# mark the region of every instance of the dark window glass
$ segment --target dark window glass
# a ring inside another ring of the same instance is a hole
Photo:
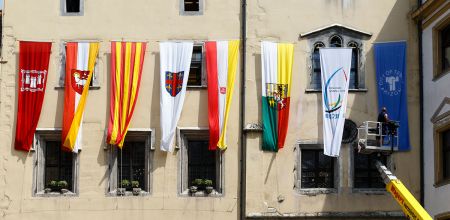
[[[443,178],[446,179],[450,178],[450,129],[447,130],[441,133],[442,140],[443,160]]]
[[[358,55],[359,57],[358,51],[358,47],[356,43],[352,42],[350,43],[349,43],[348,47],[352,48],[352,58],[351,63],[350,76],[349,89],[357,89],[358,87]]]
[[[330,47],[342,47],[342,40],[339,36],[335,35],[336,36],[332,36],[330,39]]]
[[[61,141],[46,141],[45,148],[45,186],[49,186],[50,181],[60,181],[65,180],[68,184],[68,190],[72,190],[73,188],[72,174],[73,162],[73,152],[68,152],[62,151],[61,146]]]
[[[441,38],[442,64],[442,69],[445,70],[449,69],[450,67],[450,25],[441,30],[440,35],[441,33]]]
[[[118,164],[118,185],[119,187],[122,180],[137,181],[139,182],[139,187],[143,190],[147,191],[146,187],[145,178],[145,142],[143,141],[139,142],[135,141],[125,141],[122,149],[118,149],[118,158],[117,156]]]
[[[188,186],[191,186],[194,179],[208,179],[212,180],[214,186],[216,186],[216,151],[212,151],[208,150],[208,145],[209,141],[188,140],[188,149],[187,147],[188,155]]]
[[[199,0],[184,0],[184,10],[187,11],[199,11]]]
[[[314,45],[314,50],[312,56],[312,68],[313,70],[311,82],[311,88],[314,89],[320,90],[321,88],[321,74],[320,57],[319,48],[324,47],[324,44],[320,42]]]
[[[301,155],[301,188],[334,188],[334,158],[323,155],[323,150],[302,150]]]
[[[80,12],[80,0],[66,0],[66,12],[69,13],[76,13]]]
[[[354,188],[385,188],[385,185],[374,163],[378,160],[386,165],[387,160],[386,156],[374,154],[359,154],[356,149],[354,152]]]
[[[193,86],[201,86],[202,84],[202,63],[203,57],[202,50],[202,46],[195,46],[193,47],[193,51],[190,69],[188,81],[188,85]]]

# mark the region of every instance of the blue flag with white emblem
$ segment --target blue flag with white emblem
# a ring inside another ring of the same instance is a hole
[[[374,51],[376,74],[378,93],[378,108],[386,107],[388,112],[388,116],[390,120],[398,121],[400,125],[398,136],[399,138],[399,143],[398,150],[403,151],[410,150],[409,130],[408,121],[406,73],[406,42],[389,42],[385,43],[374,43]]]

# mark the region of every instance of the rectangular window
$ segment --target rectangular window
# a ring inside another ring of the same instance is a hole
[[[445,72],[449,70],[450,68],[450,25],[448,25],[443,29],[442,29],[440,33],[441,43],[440,48],[441,46],[441,56],[442,62],[441,67],[443,72]]]
[[[323,149],[301,149],[301,189],[310,188],[334,188],[334,162],[335,158],[330,157],[323,155]]]
[[[66,0],[66,12],[69,13],[76,13],[80,12],[80,0]]]
[[[441,145],[442,153],[442,159],[443,175],[443,179],[450,179],[450,129],[447,129],[441,133],[441,139],[442,147]]]
[[[370,154],[361,154],[356,150],[354,150],[354,163],[353,168],[354,166],[354,174],[353,187],[355,188],[374,189],[372,188],[380,189],[384,189],[385,185],[374,163],[378,160],[385,165],[387,165],[387,156],[383,155],[378,156],[378,155],[374,153]]]
[[[67,190],[73,190],[72,184],[73,156],[73,152],[67,152],[62,150],[61,145],[61,141],[47,141],[45,144],[45,171],[44,169],[45,177],[45,186],[50,186],[51,181],[66,181],[68,184]]]
[[[61,147],[61,134],[60,130],[36,130],[35,139],[33,149],[35,151],[34,184],[33,196],[47,196],[76,195],[77,191],[78,169],[78,155],[72,152],[63,151]]]
[[[219,150],[213,151],[208,150],[209,138],[208,130],[204,129],[200,130],[180,130],[179,135],[180,148],[179,155],[180,183],[179,192],[181,195],[200,196],[204,196],[221,195],[223,186],[222,169],[223,166],[221,153]]]
[[[187,11],[199,11],[200,7],[199,6],[199,0],[184,0],[184,10]]]
[[[445,74],[450,72],[450,15],[448,15],[437,24],[435,26],[433,29],[433,49],[434,79],[439,78]]]
[[[61,15],[66,16],[79,16],[83,15],[84,0],[60,0],[61,8]]]
[[[204,0],[180,0],[180,15],[201,15],[203,14],[203,10]]]
[[[204,69],[203,45],[194,45],[193,50],[188,81],[187,85],[191,87],[202,87],[206,86],[206,72]]]
[[[65,83],[66,69],[66,42],[61,43],[60,55],[61,59],[61,63],[59,73],[59,86],[57,87],[63,88]],[[99,64],[100,60],[97,56],[97,59],[94,67],[92,79],[90,83],[90,89],[98,89],[100,88],[99,75]]]
[[[116,146],[111,146],[110,171],[109,195],[113,196],[149,195],[150,191],[151,161],[152,161],[153,152],[151,147],[153,138],[151,131],[140,130],[130,130],[127,134],[126,139],[121,149]]]

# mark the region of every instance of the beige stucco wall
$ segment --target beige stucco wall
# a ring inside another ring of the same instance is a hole
[[[398,176],[417,198],[419,198],[419,95],[416,26],[408,17],[408,13],[415,8],[417,1],[392,0],[374,1],[330,1],[326,0],[306,1],[288,0],[276,3],[269,0],[248,1],[248,47],[246,71],[247,71],[246,109],[245,122],[250,123],[261,122],[260,100],[252,97],[259,97],[261,92],[260,40],[270,40],[295,43],[291,98],[290,122],[285,147],[277,153],[261,152],[261,134],[250,134],[247,140],[247,190],[246,213],[251,216],[268,215],[280,215],[302,216],[306,213],[349,212],[401,211],[395,202],[387,193],[380,195],[370,195],[352,192],[350,175],[350,146],[346,145],[341,149],[338,192],[313,196],[301,195],[294,188],[298,147],[295,149],[297,141],[311,141],[321,143],[322,136],[321,93],[306,93],[310,71],[307,60],[310,59],[310,46],[307,39],[299,39],[299,35],[336,23],[349,26],[373,35],[364,42],[363,50],[366,60],[365,72],[367,92],[354,92],[349,94],[346,117],[360,124],[364,121],[376,119],[378,112],[372,42],[407,40],[407,76],[409,123],[412,151],[397,153],[392,156],[394,172]],[[278,202],[278,196],[284,197],[284,201]]]
[[[159,107],[159,52],[158,41],[175,39],[190,40],[238,39],[240,35],[240,1],[205,0],[204,16],[179,16],[179,0],[155,1],[85,0],[84,17],[61,17],[59,1],[49,0],[34,0],[11,1],[6,0],[4,10],[4,32],[2,56],[7,63],[0,65],[0,181],[0,215],[5,219],[76,219],[84,218],[99,219],[236,219],[239,211],[238,190],[239,114],[240,74],[237,75],[228,131],[228,148],[225,152],[225,177],[224,196],[219,198],[190,198],[177,196],[177,151],[168,154],[159,150],[160,128]],[[298,38],[300,34],[334,23],[340,23],[374,34],[363,44],[366,55],[366,80],[367,92],[351,93],[349,97],[347,116],[358,123],[377,117],[375,77],[371,42],[405,40],[408,44],[408,96],[411,144],[411,152],[398,153],[393,157],[395,172],[418,199],[419,192],[419,121],[417,47],[416,28],[407,15],[415,6],[416,0],[343,0],[339,1],[323,0],[287,0],[281,1],[259,0],[248,0],[247,20],[248,42],[246,58],[246,101],[245,123],[260,123],[260,40],[292,41],[295,45],[290,122],[285,148],[276,154],[261,151],[259,133],[252,133],[247,136],[246,215],[265,214],[272,207],[282,214],[302,215],[300,213],[338,212],[401,211],[389,195],[369,195],[351,192],[349,174],[349,146],[344,146],[342,151],[338,193],[313,196],[299,195],[294,188],[294,170],[297,153],[293,150],[298,140],[321,140],[320,93],[305,93],[309,71],[307,65],[309,50],[308,41]],[[84,132],[83,149],[80,156],[79,196],[70,198],[46,198],[32,197],[33,154],[13,150],[16,111],[17,93],[18,40],[53,41],[48,83],[39,128],[62,127],[63,90],[53,88],[57,85],[60,65],[60,41],[65,40],[101,40],[99,60],[100,90],[91,90],[87,103],[84,119]],[[109,41],[120,39],[149,41],[149,46],[146,52],[140,94],[130,128],[156,128],[156,149],[154,153],[152,184],[152,195],[145,197],[116,198],[105,196],[108,177],[107,151],[103,149],[106,129],[109,94]],[[179,127],[207,127],[207,112],[206,89],[187,91],[184,109],[179,123]],[[279,194],[286,199],[281,203],[276,202]]]
[[[177,196],[178,160],[177,151],[170,153],[159,151],[160,135],[159,48],[158,41],[174,39],[180,40],[239,39],[240,27],[239,17],[240,9],[239,1],[228,1],[212,0],[206,1],[204,16],[179,16],[179,0],[163,1],[151,1],[141,0],[132,2],[116,0],[85,0],[84,16],[60,16],[60,1],[51,0],[37,1],[6,1],[4,12],[4,36],[3,58],[7,63],[1,65],[1,75],[0,138],[2,142],[0,149],[0,215],[7,219],[235,219],[237,215],[238,140],[239,86],[235,88],[233,102],[231,106],[228,139],[228,150],[224,153],[225,165],[225,177],[224,196],[219,198],[197,198],[181,197]],[[84,115],[83,148],[80,157],[79,196],[71,198],[46,198],[32,197],[33,153],[20,152],[13,149],[17,94],[18,40],[30,40],[53,41],[50,62],[48,84],[38,128],[62,127],[63,90],[54,88],[58,83],[60,63],[60,41],[65,40],[100,40],[99,65],[100,89],[90,91]],[[107,124],[109,97],[110,41],[119,39],[148,41],[139,96],[130,128],[156,128],[156,149],[154,153],[151,196],[143,197],[118,198],[105,196],[108,179],[107,151],[103,149]],[[207,127],[207,96],[206,89],[196,89],[187,91],[184,108],[178,126],[183,127]],[[236,86],[241,82],[237,76]]]

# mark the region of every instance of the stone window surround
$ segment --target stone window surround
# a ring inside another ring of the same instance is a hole
[[[66,9],[66,1],[68,0],[60,0],[60,10],[61,16],[83,16],[84,14],[84,0],[79,0],[80,2],[80,12],[67,12]]]
[[[32,197],[49,197],[72,196],[78,196],[79,194],[78,190],[79,178],[79,155],[82,150],[79,150],[78,154],[74,154],[73,159],[73,169],[72,173],[73,179],[73,192],[64,193],[64,194],[54,192],[50,193],[44,193],[44,180],[45,158],[45,144],[47,140],[61,141],[61,128],[37,128],[35,133],[32,147],[31,152],[35,153],[34,154],[33,159],[33,178]]]
[[[178,152],[178,170],[177,187],[178,195],[182,197],[222,197],[225,195],[224,168],[224,158],[225,160],[224,152],[218,150],[216,158],[216,180],[220,190],[216,192],[216,188],[211,194],[206,194],[202,192],[198,192],[191,195],[188,188],[188,172],[187,167],[188,163],[187,144],[188,139],[195,138],[205,139],[209,139],[209,129],[205,127],[177,127],[176,134],[177,145],[175,148]]]
[[[152,191],[152,186],[153,162],[153,158],[155,147],[155,129],[150,128],[130,128],[127,133],[126,140],[137,141],[145,141],[145,162],[146,172],[145,174],[147,191],[141,192],[140,196],[146,196],[151,195]],[[105,150],[110,150],[107,152],[108,158],[108,171],[109,179],[108,184],[106,188],[106,196],[117,196],[117,161],[117,146],[109,145]],[[132,193],[124,195],[127,196],[132,196]]]
[[[323,149],[323,144],[313,141],[298,141],[295,147],[297,151],[296,157],[295,174],[295,187],[298,194],[304,195],[313,196],[321,194],[325,194],[338,193],[339,188],[341,184],[340,183],[340,175],[342,161],[342,157],[334,158],[334,179],[333,188],[301,188],[301,149]]]
[[[59,45],[59,58],[60,56],[59,75],[57,85],[56,84],[55,89],[64,89],[66,70],[66,43],[71,42],[101,42],[98,40],[63,40]],[[100,89],[100,70],[101,66],[100,63],[102,63],[102,59],[100,59],[100,49],[99,47],[99,52],[94,68],[94,74],[92,78],[92,86],[89,86],[90,90],[96,90]]]
[[[434,187],[439,187],[450,184],[450,178],[448,178],[444,179],[443,174],[443,157],[442,153],[441,136],[441,132],[450,129],[450,111],[448,111],[445,117],[433,122],[434,144],[434,173],[435,171]]]
[[[199,11],[185,11],[184,6],[184,0],[179,0],[179,14],[182,16],[198,16],[203,15],[204,11],[204,7],[205,3],[203,2],[206,0],[199,0]]]
[[[443,70],[442,67],[442,50],[441,46],[440,37],[441,30],[450,25],[450,14],[449,14],[445,17],[433,27],[432,31],[432,35],[433,57],[433,81],[435,81],[441,78],[445,75],[449,73],[450,73],[450,69]]]
[[[316,43],[323,43],[327,48],[330,44],[330,40],[332,37],[339,36],[343,40],[342,44],[343,48],[347,48],[349,43],[356,43],[358,46],[358,81],[359,89],[349,89],[349,92],[367,92],[365,81],[365,66],[366,60],[364,48],[364,41],[362,36],[358,36],[358,34],[354,34],[347,31],[330,28],[332,29],[322,31],[321,34],[316,34],[308,38],[308,46],[309,56],[307,56],[307,62],[306,60],[309,75],[308,78],[308,83],[307,87],[306,92],[321,92],[321,89],[316,89],[311,87],[312,77],[313,72],[312,63],[312,54],[314,50]]]

